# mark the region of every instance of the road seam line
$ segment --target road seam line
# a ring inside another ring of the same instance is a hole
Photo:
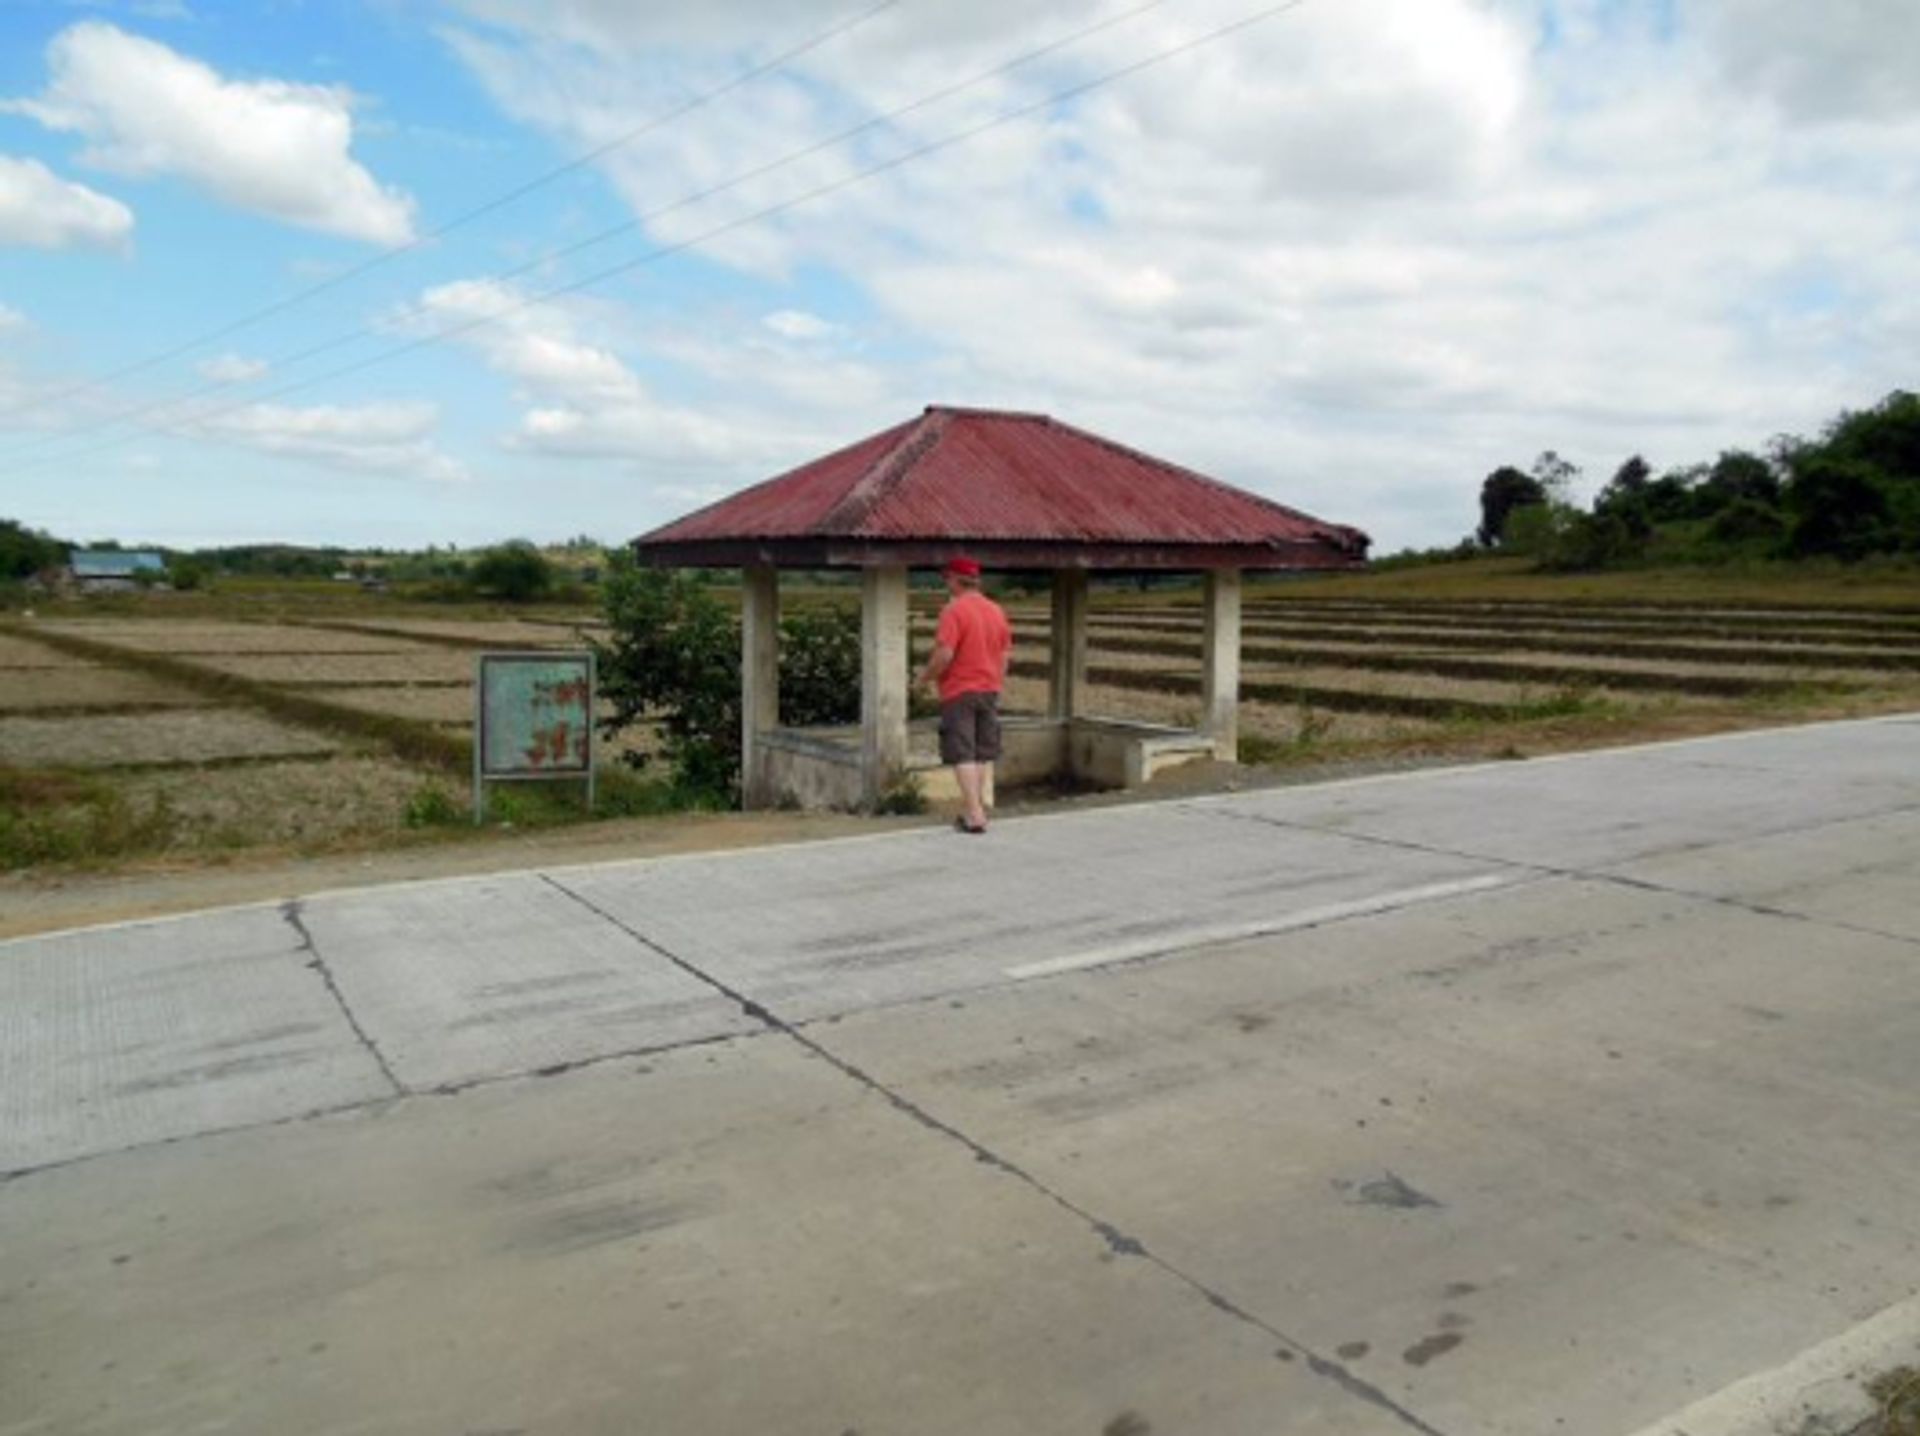
[[[135,1142],[125,1146],[76,1154],[25,1167],[0,1170],[0,1187],[12,1181],[86,1163],[200,1140],[255,1132],[327,1118],[401,1106],[409,1102],[460,1097],[473,1090],[520,1081],[539,1081],[625,1060],[644,1059],[695,1048],[756,1039],[769,1034],[763,1029],[700,1036],[675,1042],[638,1047],[543,1066],[452,1081],[391,1096],[367,1098],[294,1113]]]
[[[1004,976],[1021,981],[1182,954],[1204,948],[1313,928],[1464,895],[1515,886],[1529,881],[1529,877],[1508,873],[1497,873],[1429,884],[1374,896],[1298,910],[1274,917],[1193,929],[1174,940],[1152,939],[1004,968]]]
[[[1556,866],[1464,851],[1345,829],[1333,829],[1261,814],[1224,811],[1195,807],[1191,810],[1235,822],[1259,824],[1285,831],[1468,861],[1484,862],[1539,876],[1612,885],[1731,908],[1752,915],[1795,922],[1920,947],[1920,938],[1768,905],[1728,895],[1713,894],[1598,869]],[[1828,827],[1920,812],[1920,804],[1904,804],[1872,813],[1844,816],[1798,827],[1778,829],[1730,840],[1737,842],[1800,836]],[[1700,851],[1727,844],[1718,841],[1685,845],[1673,852]],[[1625,861],[1644,861],[1664,854],[1643,855]]]
[[[964,1147],[978,1162],[1010,1176],[1089,1226],[1115,1255],[1139,1257],[1204,1299],[1212,1308],[1255,1328],[1303,1360],[1308,1369],[1360,1400],[1385,1411],[1423,1436],[1444,1435],[1383,1391],[1233,1301],[1033,1175],[882,1082],[766,1007],[653,939],[543,871],[540,879],[684,972],[736,1002],[744,1013],[791,1040],[919,1125]]]

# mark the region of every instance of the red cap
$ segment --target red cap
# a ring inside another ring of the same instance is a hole
[[[961,556],[950,559],[945,568],[945,572],[950,575],[963,578],[980,578],[982,571],[980,563],[973,558]]]

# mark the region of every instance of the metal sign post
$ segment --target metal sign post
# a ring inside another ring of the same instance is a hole
[[[596,794],[594,725],[597,691],[595,659],[593,652],[520,651],[481,653],[477,658],[473,809],[475,824],[484,822],[488,782],[585,778],[587,811],[592,812]]]

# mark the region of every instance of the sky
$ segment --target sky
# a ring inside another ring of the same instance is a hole
[[[1661,470],[1802,432],[1920,378],[1920,4],[1913,0],[791,0],[0,0],[0,513],[65,536],[188,545],[275,541],[397,547],[632,535],[941,403],[1042,411],[1374,535],[1376,552],[1452,543],[1473,529],[1484,474],[1553,449],[1580,466],[1589,493],[1635,452]]]

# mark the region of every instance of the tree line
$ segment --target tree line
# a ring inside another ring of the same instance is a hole
[[[1715,460],[1656,474],[1641,455],[1624,461],[1584,510],[1570,497],[1580,470],[1552,450],[1542,454],[1528,471],[1505,465],[1487,475],[1480,489],[1480,527],[1459,553],[1496,551],[1526,555],[1551,569],[1594,569],[1658,559],[1829,558],[1851,562],[1879,555],[1920,554],[1920,395],[1897,390],[1869,409],[1841,413],[1812,438],[1781,436],[1762,453],[1727,450]]]

